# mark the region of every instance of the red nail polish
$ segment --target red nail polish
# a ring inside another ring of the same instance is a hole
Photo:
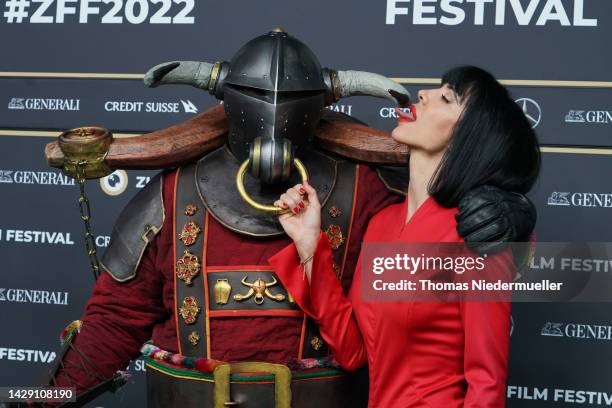
[[[298,207],[294,207],[292,211],[297,214],[299,210],[299,208]]]
[[[303,202],[300,202],[299,205],[300,208],[304,208],[305,206]]]
[[[304,188],[301,188],[299,189],[300,193],[304,194],[306,192]]]

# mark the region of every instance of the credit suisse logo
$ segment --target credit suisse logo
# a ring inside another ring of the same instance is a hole
[[[113,100],[104,102],[104,111],[109,112],[136,113],[184,113],[197,114],[199,111],[197,107],[189,100],[180,100],[176,102],[128,101],[111,101]]]

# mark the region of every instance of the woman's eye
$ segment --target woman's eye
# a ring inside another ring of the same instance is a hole
[[[444,94],[442,94],[442,98],[446,103],[450,103],[450,102],[446,97]]]

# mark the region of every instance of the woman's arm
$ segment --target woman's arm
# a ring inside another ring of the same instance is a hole
[[[469,301],[460,303],[461,318],[464,329],[464,372],[468,387],[464,403],[464,408],[485,407],[505,407],[505,396],[508,362],[511,302],[487,302]],[[501,274],[503,279],[511,282],[512,258],[509,252],[505,252],[487,259],[486,268],[494,268],[493,274]]]
[[[296,245],[291,244],[268,260],[270,264],[298,305],[317,322],[322,336],[328,344],[339,364],[346,370],[356,370],[367,362],[367,358],[365,346],[349,300],[345,297],[341,285],[332,268],[332,255],[330,246],[325,234],[320,233],[310,267],[311,272],[310,284],[305,276]]]

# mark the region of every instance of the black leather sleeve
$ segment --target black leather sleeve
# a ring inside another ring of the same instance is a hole
[[[467,245],[480,253],[492,253],[502,250],[508,246],[508,242],[524,242],[528,239],[536,224],[537,218],[537,212],[532,202],[525,196],[518,193],[505,191],[491,186],[482,186],[469,191],[461,200],[458,207],[459,211],[456,215],[458,233],[463,236]]]

